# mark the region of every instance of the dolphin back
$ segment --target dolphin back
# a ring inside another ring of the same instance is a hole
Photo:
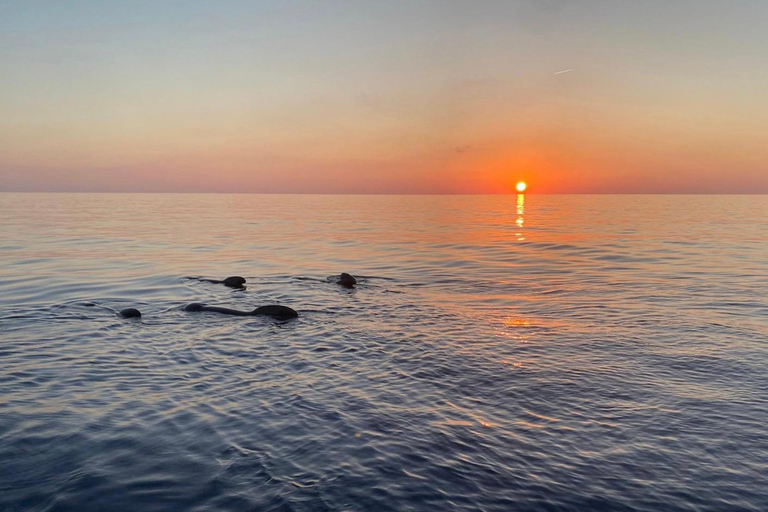
[[[298,317],[298,313],[290,307],[279,305],[265,305],[257,308],[253,310],[252,315],[263,316],[269,316],[276,319],[281,320],[293,319]]]

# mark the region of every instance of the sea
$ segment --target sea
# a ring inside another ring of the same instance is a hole
[[[0,194],[0,506],[2,512],[301,511],[768,511],[768,196],[616,195],[385,196],[381,195],[49,194]],[[299,319],[287,321],[182,310],[191,301],[245,310],[278,303],[298,310]],[[200,280],[238,275],[247,278],[246,290]],[[358,277],[358,286],[348,290],[326,279],[345,271]],[[123,319],[114,312],[133,306],[143,317]]]

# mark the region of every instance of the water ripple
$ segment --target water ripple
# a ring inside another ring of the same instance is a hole
[[[423,197],[79,195],[15,195],[0,201],[2,251],[0,271],[0,461],[0,509],[12,511],[460,510],[755,511],[768,509],[765,475],[768,470],[768,352],[768,244],[764,236],[768,205],[765,197],[535,197],[517,201],[504,197]],[[193,301],[246,309],[273,302],[295,307],[301,318],[283,325],[266,319],[183,312],[182,306]],[[247,289],[239,291],[188,277],[247,276]],[[365,277],[350,291],[326,282],[326,275],[342,271]],[[145,315],[137,320],[120,319],[114,311],[137,306]]]

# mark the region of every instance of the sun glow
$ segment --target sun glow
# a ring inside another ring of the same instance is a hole
[[[521,181],[516,184],[516,189],[519,193],[523,193],[526,189],[527,188],[527,184],[525,182]]]

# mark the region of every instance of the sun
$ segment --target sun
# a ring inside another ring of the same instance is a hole
[[[526,189],[527,188],[527,184],[525,182],[521,181],[516,184],[516,189],[519,193],[523,193]]]

